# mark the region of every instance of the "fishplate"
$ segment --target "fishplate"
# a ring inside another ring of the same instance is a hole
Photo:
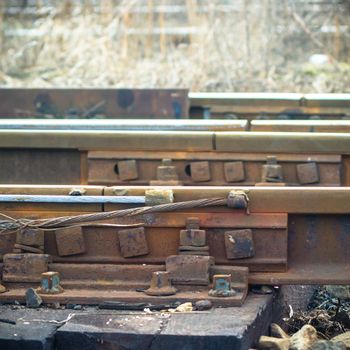
[[[268,186],[279,186],[283,185],[290,186],[304,185],[323,186],[341,186],[341,155],[304,154],[280,154],[274,155],[263,153],[200,152],[169,152],[161,151],[157,152],[135,151],[125,152],[103,151],[88,152],[88,182],[91,184],[122,185],[128,182],[132,185],[170,186],[185,185],[193,186],[208,185],[218,186],[243,185],[253,186],[257,184]],[[126,159],[133,160],[137,163],[138,177],[134,179],[126,179],[122,180],[116,172],[116,164]]]

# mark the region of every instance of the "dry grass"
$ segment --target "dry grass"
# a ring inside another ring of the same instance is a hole
[[[146,88],[179,87],[189,88],[193,91],[275,91],[298,92],[349,92],[350,80],[350,66],[348,60],[349,17],[345,5],[331,4],[326,9],[318,8],[304,12],[293,1],[271,0],[247,0],[223,1],[197,0],[159,1],[145,0],[101,1],[99,6],[92,6],[90,1],[86,1],[79,7],[75,1],[59,1],[54,11],[31,22],[23,16],[4,16],[0,21],[2,28],[0,71],[0,84],[6,86],[59,87],[82,86]],[[156,11],[157,6],[170,4],[186,7],[184,13],[162,14]],[[197,34],[183,35],[167,35],[167,28],[177,28],[194,27]],[[309,57],[315,53],[328,55],[331,61],[321,65],[308,64]],[[35,36],[11,36],[17,30],[29,27]],[[334,33],[323,35],[320,28],[333,27]],[[144,13],[131,13],[142,6],[150,11]],[[219,11],[224,3],[231,6],[228,12]],[[144,35],[126,34],[135,31],[143,31]],[[156,35],[148,35],[152,31],[158,31]],[[207,12],[197,11],[205,7]]]

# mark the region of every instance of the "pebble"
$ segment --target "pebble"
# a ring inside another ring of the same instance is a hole
[[[82,310],[83,309],[82,305],[76,305],[72,308],[75,310]]]
[[[55,309],[59,309],[60,307],[60,303],[56,301],[57,302],[52,302],[54,303],[50,304],[50,308]]]
[[[346,348],[345,344],[339,341],[338,342],[332,341],[321,340],[316,342],[311,346],[310,350],[346,350]]]
[[[314,343],[318,341],[317,332],[315,328],[313,326],[309,325],[304,325],[300,330],[291,336],[290,341],[290,349],[293,350],[303,350],[311,348],[311,347]]]
[[[212,302],[209,300],[200,300],[196,302],[195,305],[196,310],[200,311],[207,310],[211,309],[212,307]]]
[[[42,303],[42,299],[35,290],[36,289],[30,288],[26,290],[26,306],[30,308],[39,308]]]
[[[345,346],[347,350],[349,350],[350,348],[350,331],[347,331],[347,332],[340,334],[336,336],[331,339],[334,342],[340,342],[344,343]]]

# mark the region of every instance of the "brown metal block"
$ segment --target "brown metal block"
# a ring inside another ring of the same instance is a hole
[[[185,230],[180,230],[180,245],[183,246],[205,246],[206,242],[206,232],[205,230],[195,229],[187,229]]]
[[[17,244],[26,245],[28,246],[39,247],[44,245],[44,232],[45,231],[27,228],[17,232],[16,241]]]
[[[70,228],[65,228],[55,231],[55,235],[57,247],[58,252],[59,256],[68,256],[73,255],[80,254],[85,252],[85,246],[83,234],[81,227],[74,227]]]
[[[24,254],[4,254],[3,281],[10,282],[40,282],[41,278],[41,274],[48,271],[48,265],[50,258],[50,256],[46,254],[33,254],[28,253]]]
[[[120,180],[124,181],[137,179],[139,175],[138,174],[137,165],[135,160],[125,160],[123,161],[119,161],[117,164],[118,172]]]
[[[143,227],[128,229],[124,230],[120,230],[118,233],[119,240],[121,253],[122,253],[123,257],[131,257],[145,255],[149,253],[148,245],[146,239],[145,231]]]
[[[224,163],[224,168],[225,180],[228,182],[238,182],[243,181],[245,180],[245,176],[244,163],[241,161],[236,162]]]
[[[166,269],[169,273],[170,277],[174,284],[199,285],[209,285],[209,271],[210,267],[214,264],[214,259],[209,256],[185,255],[175,255],[167,257],[166,262]]]
[[[297,167],[297,174],[300,184],[307,184],[318,183],[319,181],[318,165],[314,162],[310,162],[312,163],[298,164]]]
[[[244,230],[234,230],[225,232],[225,239],[226,255],[228,259],[236,259],[254,257],[254,247],[252,231],[251,229],[246,229]]]
[[[197,182],[201,182],[210,181],[211,177],[210,173],[210,169],[209,162],[207,161],[202,161],[200,162],[194,162],[190,164],[191,177],[193,181]]]

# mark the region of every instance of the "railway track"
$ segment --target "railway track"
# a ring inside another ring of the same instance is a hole
[[[7,118],[121,118],[128,118],[197,119],[274,119],[337,119],[348,118],[350,107],[350,101],[349,94],[302,94],[280,93],[194,93],[179,89],[86,89],[57,89],[53,88],[39,89],[13,88],[0,88],[0,95],[0,116]]]
[[[251,305],[250,285],[350,284],[349,232],[350,174],[350,120],[257,120],[262,108],[270,108],[270,116],[276,116],[297,102],[304,118],[315,113],[332,118],[348,114],[346,96],[319,99],[318,105],[314,105],[304,96],[280,96],[264,101],[265,96],[227,96],[218,104],[225,109],[216,109],[216,101],[200,96],[172,90],[165,92],[124,91],[118,100],[118,92],[98,90],[100,103],[95,99],[97,90],[21,91],[23,97],[13,115],[14,93],[7,89],[8,99],[0,107],[0,115],[18,117],[18,110],[34,111],[46,119],[0,119],[0,271],[5,290],[0,296],[2,303],[25,302],[28,288],[38,289],[44,303],[89,304],[130,307],[143,303],[159,308],[163,305],[207,299],[215,306],[227,307]],[[212,117],[234,111],[246,119],[207,120],[190,120],[177,111],[188,111],[189,101],[191,105],[200,103],[206,117],[209,104]],[[99,115],[104,118],[106,110],[115,111],[117,103],[123,112],[119,114],[131,118],[137,116],[141,119],[84,119]],[[49,118],[63,115],[79,103],[74,120]],[[244,349],[266,331],[262,328],[242,345]],[[150,116],[170,119],[142,119]]]
[[[146,185],[227,186],[253,186],[257,185],[284,186],[348,186],[350,182],[349,177],[349,163],[350,133],[288,133],[284,132],[178,131],[72,130],[0,129],[0,181],[4,184],[65,184],[142,186]],[[206,122],[198,125],[210,129]],[[220,124],[214,121],[214,128]]]
[[[23,300],[25,289],[40,282],[40,275],[47,270],[60,272],[63,286],[68,293],[48,295],[47,300],[69,301],[88,303],[105,297],[102,291],[108,288],[111,298],[134,301],[141,296],[134,289],[146,288],[154,271],[171,271],[181,292],[176,298],[193,300],[190,291],[198,290],[200,299],[208,294],[210,277],[217,274],[232,274],[241,292],[236,298],[212,298],[219,305],[239,305],[245,300],[248,284],[350,284],[349,274],[350,264],[348,252],[350,242],[348,238],[350,192],[348,188],[226,187],[167,187],[165,191],[158,187],[157,202],[149,187],[108,187],[34,186],[1,186],[0,191],[6,197],[0,197],[0,212],[6,216],[2,222],[1,247],[0,252],[4,259],[3,280],[10,291],[0,295],[0,301]],[[139,202],[133,202],[134,198],[144,196],[147,204],[153,204],[155,209],[141,214],[91,221],[86,219],[78,224],[51,224],[46,228],[44,241],[40,244],[42,233],[33,226],[24,228],[19,235],[12,229],[4,230],[6,217],[35,220],[92,213],[106,213],[127,208],[140,207]],[[205,236],[206,248],[188,244],[187,250],[181,250],[181,230],[189,229],[189,221]],[[71,195],[73,191],[81,190],[86,200],[79,203],[75,201],[63,203],[56,198]],[[188,256],[183,253],[191,249],[201,254],[197,261],[186,264]],[[181,280],[181,271],[176,271],[183,263],[190,269],[185,279]],[[169,203],[168,208],[157,211],[158,200]],[[206,199],[210,202],[205,207],[198,206],[197,202]],[[15,203],[7,198],[10,194],[20,196]],[[41,252],[31,253],[30,247],[41,247]],[[119,203],[111,203],[110,196],[117,198],[121,196]],[[148,300],[157,303],[157,297],[143,296]],[[222,202],[210,201],[210,198],[223,198]],[[20,195],[27,194],[27,201],[21,201]],[[122,204],[124,198],[131,198],[127,204]],[[134,235],[142,235],[144,239],[135,239]],[[227,237],[234,237],[239,244],[233,242]],[[47,203],[47,195],[52,197],[51,203]]]

